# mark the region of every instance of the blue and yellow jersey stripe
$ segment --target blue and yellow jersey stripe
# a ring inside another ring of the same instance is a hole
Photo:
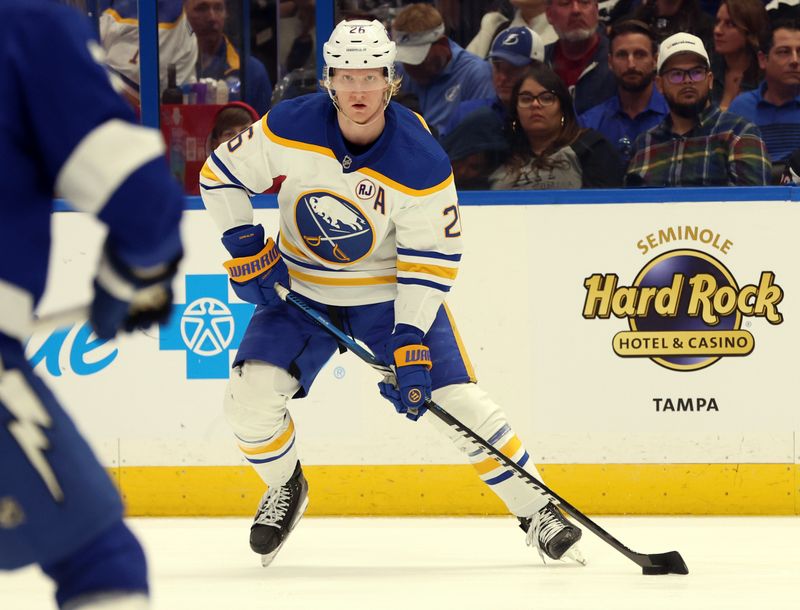
[[[248,462],[255,464],[263,464],[277,460],[284,456],[293,447],[295,440],[295,427],[292,419],[287,415],[284,424],[285,428],[278,432],[276,436],[259,441],[250,442],[237,438],[239,448]]]
[[[458,267],[462,254],[449,254],[433,251],[422,251],[405,248],[397,248],[397,282],[404,284],[415,284],[448,293],[454,283],[458,273]]]
[[[505,456],[521,466],[525,465],[530,457],[518,436],[512,432],[510,426],[506,424],[488,439],[489,443]],[[513,476],[513,472],[502,465],[493,457],[485,457],[486,453],[482,450],[477,450],[468,456],[481,479],[490,486],[499,484]]]

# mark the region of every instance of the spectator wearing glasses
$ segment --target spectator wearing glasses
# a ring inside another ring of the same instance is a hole
[[[608,188],[622,186],[621,163],[612,145],[597,131],[580,128],[568,89],[554,71],[546,65],[536,63],[530,67],[522,81],[515,89],[512,97],[511,150],[509,157],[489,178],[491,188],[497,190]]]
[[[615,92],[615,83],[608,65],[608,40],[598,27],[599,17],[597,0],[547,0],[546,17],[558,35],[558,40],[545,48],[545,60],[562,80],[572,94],[576,111],[581,113],[613,96]]]
[[[758,58],[766,78],[759,88],[740,94],[732,103],[729,110],[756,125],[760,131],[773,165],[785,165],[787,159],[800,145],[800,19],[786,19],[773,21],[771,35],[765,41]],[[779,171],[784,168],[772,168]]]
[[[654,85],[655,70],[658,46],[651,28],[644,23],[636,20],[617,22],[611,29],[608,63],[617,83],[617,94],[579,116],[579,121],[582,126],[600,131],[611,144],[615,145],[625,168],[630,160],[633,144],[639,135],[662,121],[669,111],[666,100]]]
[[[738,116],[721,110],[710,103],[710,92],[713,81],[707,52],[699,37],[685,33],[678,33],[668,38],[660,45],[657,69],[656,85],[667,100],[670,112],[661,123],[641,135],[636,141],[626,180],[629,186],[705,186],[766,185],[770,179],[771,165],[757,127]]]
[[[760,43],[767,30],[768,17],[761,0],[725,0],[718,8],[714,30],[714,53],[712,57],[711,68],[714,78],[711,94],[712,102],[724,110],[728,109],[734,98],[742,92],[756,89],[763,74],[759,67],[758,54]]]
[[[525,75],[528,67],[534,63],[540,63],[544,57],[544,44],[533,30],[523,26],[509,28],[500,33],[493,43],[489,57],[492,68],[492,82],[496,93],[493,97],[462,102],[456,109],[442,138],[442,144],[452,163],[455,182],[458,189],[488,189],[488,176],[500,163],[509,149],[504,127],[510,120],[513,89]]]
[[[453,112],[446,127],[439,135],[443,136],[450,132],[469,115],[479,108],[490,108],[497,119],[499,129],[508,117],[514,85],[520,81],[526,72],[526,68],[536,61],[544,61],[544,45],[540,37],[527,26],[509,28],[499,33],[492,45],[489,55],[494,93],[491,97],[464,101],[459,104]]]

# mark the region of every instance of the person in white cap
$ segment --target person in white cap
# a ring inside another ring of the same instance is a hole
[[[626,180],[628,186],[707,186],[764,185],[770,183],[771,165],[757,127],[738,116],[721,110],[710,103],[710,93],[713,80],[708,54],[700,38],[689,33],[677,33],[664,40],[659,47],[656,84],[666,99],[670,112],[663,121],[640,136],[636,141]]]
[[[216,223],[232,259],[225,263],[236,295],[257,305],[239,348],[224,399],[225,414],[242,453],[267,486],[250,530],[250,547],[269,565],[303,514],[308,503],[308,486],[299,459],[289,399],[306,397],[323,366],[337,351],[337,341],[302,313],[283,302],[274,291],[275,282],[290,287],[318,309],[326,310],[342,331],[363,342],[381,360],[395,364],[396,380],[379,383],[380,394],[414,422],[426,412],[426,398],[431,398],[514,461],[539,477],[532,459],[499,406],[479,386],[445,300],[455,281],[462,253],[460,212],[449,159],[419,116],[390,100],[398,85],[394,69],[395,47],[380,21],[340,21],[323,47],[323,85],[327,91],[278,103],[264,118],[215,150],[205,164],[200,179],[203,201]],[[576,547],[582,533],[546,497],[475,447],[455,430],[434,418],[428,418],[475,466],[479,476],[504,503],[526,535],[526,541],[544,557],[582,560]],[[278,176],[285,177],[278,195],[279,225],[275,241],[254,219],[249,196],[269,188]],[[357,417],[358,404],[335,405],[344,424]]]
[[[495,94],[490,97],[461,102],[451,116],[446,128],[439,136],[443,137],[450,132],[476,109],[489,107],[497,117],[501,126],[507,117],[514,86],[519,83],[525,73],[527,67],[536,61],[544,61],[544,44],[538,34],[528,27],[522,26],[509,28],[500,32],[492,43],[488,58],[491,65],[493,86]]]
[[[404,7],[397,15],[392,24],[392,37],[397,46],[398,75],[403,76],[401,93],[414,95],[418,98],[420,111],[427,123],[437,134],[445,128],[454,109],[463,101],[490,97],[494,94],[490,67],[487,62],[466,51],[446,36],[444,23],[441,14],[432,5],[425,3],[415,3]]]

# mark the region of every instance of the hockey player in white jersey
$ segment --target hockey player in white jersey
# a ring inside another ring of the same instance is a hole
[[[140,77],[139,46],[138,0],[100,0],[99,7],[101,11],[99,19],[100,40],[106,52],[105,64],[123,81],[125,96],[138,106]],[[195,72],[198,59],[198,44],[183,8],[183,0],[157,0],[159,71],[159,91],[163,91],[168,85],[168,71],[170,65],[175,65],[176,82],[178,86],[196,81]]]
[[[172,300],[171,283],[182,251],[178,228],[184,200],[179,186],[171,179],[163,154],[163,140],[158,132],[135,124],[132,110],[112,88],[99,44],[92,40],[87,18],[51,0],[3,0],[0,4],[0,155],[7,178],[0,196],[0,571],[37,563],[54,582],[57,605],[68,610],[143,610],[149,607],[146,561],[142,548],[123,522],[123,507],[116,487],[55,397],[34,372],[23,348],[32,330],[34,310],[44,291],[50,249],[52,200],[56,191],[80,212],[93,214],[109,228],[94,284],[89,322],[98,338],[110,339],[120,330],[146,326],[168,317]],[[3,610],[12,610],[12,606],[0,600]]]
[[[456,279],[462,248],[459,208],[449,160],[418,115],[390,101],[398,85],[394,70],[395,46],[379,21],[342,21],[324,46],[324,92],[282,102],[257,122],[212,153],[201,171],[201,198],[222,233],[222,242],[233,258],[225,263],[235,293],[257,306],[237,354],[224,401],[224,410],[242,452],[268,487],[251,526],[250,545],[268,565],[306,509],[308,488],[295,449],[295,429],[286,403],[306,395],[323,364],[336,352],[336,341],[298,311],[281,301],[272,288],[275,282],[287,285],[329,314],[345,332],[365,343],[379,358],[396,363],[397,385],[379,384],[381,394],[413,421],[422,416],[424,399],[429,396],[514,461],[538,475],[520,439],[516,436],[499,406],[479,388],[444,299]],[[481,477],[505,503],[542,557],[582,559],[576,545],[582,534],[548,500],[443,423],[432,422],[465,453]],[[279,194],[280,226],[277,242],[254,223],[250,195],[265,191],[278,177],[285,177]]]

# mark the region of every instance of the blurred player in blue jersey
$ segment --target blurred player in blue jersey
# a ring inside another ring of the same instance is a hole
[[[297,456],[294,424],[287,408],[288,399],[306,396],[321,368],[337,349],[336,341],[299,312],[280,301],[272,287],[276,281],[290,286],[324,311],[347,333],[365,343],[378,357],[396,364],[397,386],[379,383],[381,394],[414,421],[423,413],[424,398],[430,397],[513,460],[537,473],[527,452],[498,405],[479,387],[444,299],[456,279],[462,248],[458,202],[449,160],[418,115],[390,101],[399,84],[394,72],[395,46],[379,21],[349,21],[338,24],[324,47],[324,86],[328,91],[282,102],[265,116],[212,153],[201,173],[201,195],[222,234],[222,242],[233,258],[226,263],[235,293],[257,306],[237,355],[225,398],[225,412],[241,450],[268,487],[251,528],[250,545],[268,565],[306,509],[308,487]],[[431,422],[466,453],[482,478],[518,518],[530,544],[549,557],[581,559],[576,544],[581,534],[545,497],[469,443],[454,430],[435,419]],[[279,194],[280,229],[277,244],[254,220],[249,195],[263,191],[284,177]]]
[[[50,219],[55,192],[66,199],[79,211],[93,214],[109,228],[95,282],[89,320],[98,338],[111,338],[119,331],[143,327],[168,316],[172,299],[170,284],[182,253],[178,227],[183,204],[181,191],[169,176],[159,132],[134,125],[132,112],[112,87],[106,70],[97,61],[103,52],[91,38],[85,18],[72,9],[46,0],[4,0],[0,5],[0,153],[6,177],[0,198],[0,536],[0,569],[9,570],[37,562],[56,584],[56,599],[61,608],[138,610],[149,607],[146,563],[141,546],[122,521],[123,507],[111,480],[51,392],[35,374],[25,356],[23,344],[31,333],[34,310],[44,290],[51,238]]]

